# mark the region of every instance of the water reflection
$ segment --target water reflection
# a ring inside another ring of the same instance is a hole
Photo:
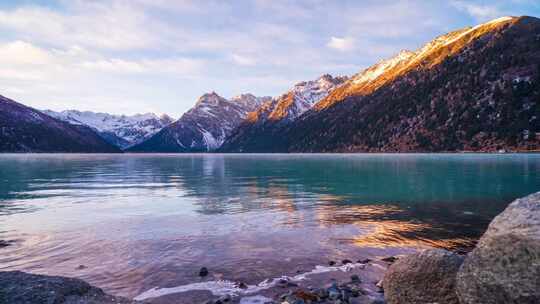
[[[482,233],[489,222],[511,200],[540,189],[540,156],[534,155],[1,155],[0,163],[0,239],[17,240],[16,244],[1,249],[0,266],[2,270],[18,269],[37,272],[81,277],[111,292],[131,296],[154,286],[181,285],[197,279],[197,269],[202,265],[212,268],[213,275],[256,282],[294,269],[290,265],[307,269],[330,258],[378,255],[394,248],[438,247],[456,249],[469,248]]]
[[[434,247],[455,250],[467,250],[474,246],[476,240],[483,232],[481,223],[488,224],[489,218],[480,219],[475,217],[476,229],[468,224],[465,214],[461,219],[459,214],[442,213],[422,213],[418,216],[413,212],[395,205],[365,205],[363,206],[354,206],[347,208],[337,208],[333,206],[326,206],[318,209],[319,219],[322,225],[349,224],[357,226],[363,231],[360,235],[347,239],[343,239],[361,247],[378,247],[382,248],[390,246],[397,247],[412,247],[419,248]]]

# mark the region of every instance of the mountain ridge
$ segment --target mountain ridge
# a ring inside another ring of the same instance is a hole
[[[466,151],[489,152],[504,150],[517,151],[536,151],[540,149],[540,19],[533,17],[504,17],[471,27],[462,28],[437,37],[414,51],[403,50],[391,58],[384,59],[350,77],[325,74],[314,80],[300,82],[278,97],[258,97],[248,93],[226,99],[213,92],[202,95],[191,109],[174,122],[168,117],[159,117],[154,114],[143,114],[131,116],[69,110],[61,112],[45,111],[54,118],[0,96],[4,110],[3,115],[13,125],[2,127],[6,149],[36,150],[24,143],[19,147],[15,135],[5,131],[23,127],[12,123],[18,119],[27,124],[38,134],[37,121],[46,121],[56,137],[62,133],[57,131],[66,127],[68,138],[63,149],[85,150],[73,136],[84,138],[96,145],[96,150],[109,149],[93,137],[96,133],[108,142],[124,148],[129,152],[424,152],[447,152]],[[25,113],[18,118],[5,110],[11,106],[17,108],[13,113]],[[55,118],[70,122],[68,127]],[[25,135],[35,142],[39,140],[31,135]]]
[[[166,114],[159,116],[153,113],[149,113],[129,115],[118,115],[100,112],[71,110],[57,111],[45,110],[41,112],[74,125],[84,125],[93,129],[106,140],[110,143],[117,146],[121,149],[125,149],[141,142],[150,137],[167,125],[174,121]]]
[[[222,152],[411,152],[523,150],[539,149],[536,134],[538,130],[537,113],[539,55],[531,46],[539,46],[540,36],[540,20],[533,17],[503,17],[483,24],[454,31],[436,38],[414,52],[406,51],[363,70],[335,89],[297,119],[290,123],[278,126],[265,136],[253,140],[249,138],[239,141],[249,144],[239,148],[232,144],[223,146]],[[471,115],[485,115],[490,123],[481,123],[470,119]],[[501,90],[504,98],[494,103],[492,94]],[[529,82],[513,83],[517,79],[529,79]],[[474,86],[459,80],[466,77]],[[499,119],[502,114],[515,119]],[[488,56],[492,61],[488,62],[479,56]],[[495,81],[503,88],[494,88]],[[431,109],[432,102],[438,106]],[[525,108],[517,108],[513,103]]]
[[[118,153],[120,150],[107,142],[91,129],[85,126],[75,126],[52,117],[37,110],[0,95],[0,152],[38,153],[49,152],[80,153]]]
[[[273,147],[273,138],[278,135],[272,133],[279,127],[292,122],[314,106],[318,102],[327,96],[330,92],[338,87],[349,79],[345,76],[340,76],[334,77],[328,74],[325,74],[314,80],[300,82],[296,84],[289,90],[285,93],[265,103],[255,111],[248,114],[246,119],[236,128],[226,140],[223,145],[219,150],[228,151],[243,152],[243,145],[257,145],[256,151],[271,151]]]
[[[470,28],[455,31],[437,38],[419,50],[420,55],[406,66],[410,68],[404,72],[405,67],[392,74],[392,80],[380,79],[377,83],[368,84],[367,89],[377,88],[366,95],[366,86],[342,99],[334,100],[330,97],[287,128],[283,136],[287,138],[283,148],[290,152],[411,152],[529,150],[538,150],[538,114],[540,51],[540,19],[532,17],[504,17]],[[357,113],[354,117],[345,113]]]
[[[166,127],[145,141],[128,149],[127,152],[166,152],[170,153],[179,152],[210,152],[219,148],[230,132],[240,124],[249,112],[256,110],[259,106],[270,99],[270,97],[257,97],[249,93],[236,96],[228,100],[220,96],[215,91],[201,96],[192,108],[183,114],[181,118]]]

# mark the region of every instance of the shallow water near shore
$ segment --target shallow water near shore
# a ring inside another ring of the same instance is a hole
[[[252,155],[190,154],[176,155],[9,155],[0,155],[0,240],[10,241],[9,246],[0,248],[0,270],[21,270],[36,273],[79,277],[115,295],[135,297],[157,287],[183,291],[182,286],[213,286],[199,282],[240,281],[252,285],[284,275],[293,276],[314,271],[318,265],[326,265],[329,260],[378,258],[429,247],[465,250],[471,247],[493,218],[513,199],[540,190],[540,154],[404,154]],[[201,266],[209,267],[210,275],[202,280],[198,275]],[[174,292],[170,296],[182,297],[182,293]]]

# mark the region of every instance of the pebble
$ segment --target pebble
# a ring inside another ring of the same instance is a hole
[[[206,267],[202,267],[199,272],[199,276],[202,277],[204,277],[208,275],[209,273],[208,269]]]
[[[382,261],[390,263],[395,263],[393,262],[397,261],[398,258],[397,258],[393,256],[389,257],[388,257],[381,259]]]
[[[304,301],[316,301],[319,299],[317,295],[311,292],[300,289],[294,292],[293,295],[294,296]]]
[[[246,283],[242,282],[238,282],[234,285],[238,288],[243,289],[247,289],[248,287]]]
[[[367,264],[372,261],[370,260],[372,259],[360,259],[362,260],[358,260],[357,262],[363,264]]]

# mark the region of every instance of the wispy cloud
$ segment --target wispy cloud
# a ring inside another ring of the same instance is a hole
[[[327,44],[328,47],[334,49],[341,51],[349,51],[354,49],[355,47],[355,41],[353,38],[347,37],[331,37],[329,42]]]
[[[251,57],[238,54],[232,54],[231,58],[233,62],[239,65],[244,66],[252,66],[256,64],[256,61],[252,58]]]
[[[49,52],[43,49],[21,40],[17,40],[6,44],[0,45],[0,61],[4,66],[7,65],[42,65],[47,64],[52,62],[52,57]]]
[[[486,21],[502,16],[503,14],[497,7],[495,4],[477,4],[473,2],[468,1],[452,1],[452,4],[457,8],[466,12],[480,22]]]

